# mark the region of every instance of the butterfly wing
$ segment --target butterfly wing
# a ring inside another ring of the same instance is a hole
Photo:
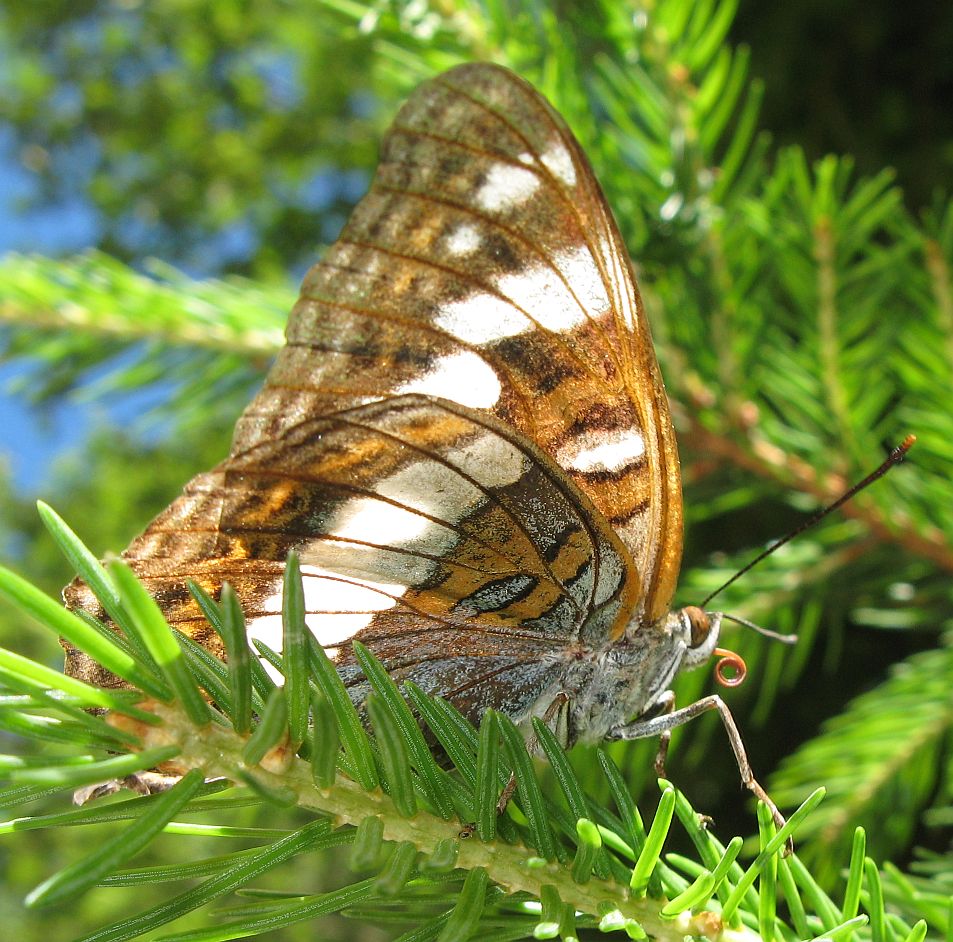
[[[562,657],[613,622],[623,601],[625,549],[588,501],[544,454],[500,423],[451,402],[411,394],[306,420],[280,438],[251,448],[191,482],[186,491],[126,552],[126,557],[177,627],[195,638],[207,629],[200,611],[180,586],[192,578],[214,596],[228,580],[242,600],[250,635],[281,649],[282,560],[294,549],[300,557],[308,626],[351,684],[361,684],[350,644],[356,638],[371,648],[397,680],[409,679],[456,702],[470,714],[492,705],[519,715],[560,675]]]
[[[600,645],[618,637],[632,620],[653,621],[667,611],[681,557],[681,513],[678,464],[669,414],[642,307],[622,242],[591,169],[564,122],[527,83],[496,65],[469,65],[425,83],[409,98],[384,141],[379,172],[338,241],[308,275],[287,329],[287,345],[237,426],[231,455],[219,468],[198,477],[125,553],[173,623],[213,650],[217,647],[183,586],[192,577],[214,594],[226,579],[237,588],[252,632],[276,647],[283,562],[291,548],[302,556],[311,628],[348,672],[350,639],[362,639],[395,672],[467,704],[490,705],[504,691],[536,692],[548,684],[554,662],[581,643]],[[94,608],[88,590],[76,583],[66,591],[71,606]]]
[[[487,64],[463,65],[418,87],[401,110],[384,140],[377,177],[334,246],[309,273],[288,326],[286,344],[261,393],[241,419],[236,430],[235,451],[276,438],[304,418],[402,393],[418,392],[486,410],[524,435],[563,468],[615,529],[630,553],[632,616],[652,622],[668,610],[680,564],[682,531],[679,467],[672,426],[646,320],[624,245],[587,160],[565,123],[533,88],[506,69]]]

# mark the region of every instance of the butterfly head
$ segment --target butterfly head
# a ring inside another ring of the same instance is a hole
[[[695,606],[687,606],[668,616],[675,621],[674,632],[681,640],[684,646],[684,652],[680,667],[684,669],[691,669],[707,662],[715,651],[719,636],[722,617],[721,613],[707,612]]]

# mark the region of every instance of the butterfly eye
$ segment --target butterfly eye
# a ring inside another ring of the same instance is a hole
[[[711,622],[706,612],[699,608],[694,606],[687,606],[683,610],[689,622],[690,630],[690,643],[692,648],[698,648],[702,646],[708,638],[712,627]]]

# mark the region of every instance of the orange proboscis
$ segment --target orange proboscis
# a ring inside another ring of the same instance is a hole
[[[743,658],[737,653],[721,648],[715,648],[713,653],[720,658],[715,667],[716,678],[721,685],[728,687],[734,687],[740,685],[745,679],[747,672],[747,667]],[[725,672],[731,670],[731,675]]]

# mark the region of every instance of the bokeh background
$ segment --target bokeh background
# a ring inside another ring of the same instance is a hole
[[[260,312],[263,331],[279,331],[302,274],[337,233],[371,178],[380,134],[397,103],[377,78],[373,10],[356,25],[336,4],[178,0],[155,5],[128,0],[7,0],[0,9],[0,253],[32,253],[51,263],[95,248],[151,279],[228,279],[227,288]],[[232,424],[267,365],[268,353],[221,355],[228,342],[211,336],[188,355],[151,360],[146,340],[136,346],[101,329],[90,343],[57,360],[61,323],[51,333],[0,332],[0,558],[55,592],[71,575],[38,528],[32,500],[49,499],[98,553],[120,549],[195,473],[215,463],[227,450]],[[929,207],[953,177],[953,6],[944,3],[841,0],[741,1],[727,41],[750,48],[750,75],[765,82],[759,126],[772,134],[772,150],[795,144],[812,160],[829,153],[852,156],[862,176],[893,168],[909,213]],[[812,666],[828,708],[786,707],[787,732],[757,732],[752,752],[768,768],[852,697],[881,683],[891,663],[936,645],[937,632],[891,631],[856,638],[845,669],[842,650],[819,646]],[[94,894],[67,913],[24,914],[18,899],[55,864],[70,860],[69,834],[0,839],[0,924],[10,939],[68,939],[119,914],[128,903],[115,890]],[[0,630],[5,644],[56,661],[57,649],[3,609]],[[550,4],[577,44],[599,49],[599,18],[581,13],[586,4]],[[701,790],[730,825],[750,814],[741,795]],[[761,521],[765,539],[801,517],[777,495]],[[325,921],[321,938],[387,938],[389,933],[340,921]],[[196,363],[213,365],[200,379],[216,391],[190,410],[189,382],[195,382]],[[0,329],[23,315],[0,278]],[[718,532],[704,523],[695,538],[703,548],[718,545]],[[920,832],[920,842],[942,850],[946,837]],[[729,550],[734,548],[731,523],[720,527]],[[433,7],[472,12],[478,6],[459,3]],[[733,781],[729,760],[712,775]]]

